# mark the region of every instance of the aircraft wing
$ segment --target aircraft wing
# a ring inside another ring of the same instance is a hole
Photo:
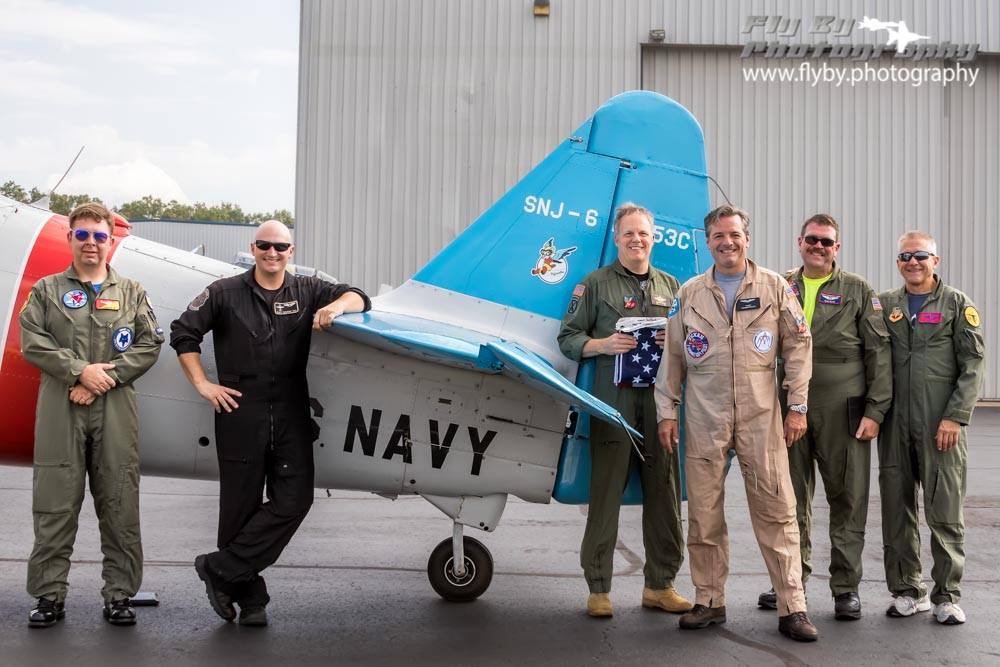
[[[378,311],[370,311],[366,313],[344,315],[334,321],[333,328],[339,335],[376,348],[445,365],[454,366],[491,374],[503,374],[602,420],[624,427],[639,442],[643,436],[627,423],[619,411],[576,386],[557,371],[542,357],[514,342],[490,335],[409,315]]]

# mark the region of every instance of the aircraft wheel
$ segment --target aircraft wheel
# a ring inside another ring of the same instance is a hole
[[[470,537],[463,537],[465,564],[466,571],[463,577],[459,577],[455,574],[452,542],[450,538],[443,541],[432,551],[428,563],[428,576],[433,589],[444,599],[450,602],[470,602],[484,593],[490,585],[493,574],[493,559],[488,549],[479,541]]]

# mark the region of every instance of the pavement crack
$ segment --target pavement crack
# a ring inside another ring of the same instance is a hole
[[[720,636],[735,643],[767,653],[777,658],[787,667],[805,667],[807,664],[791,653],[775,646],[747,638],[727,629],[716,626],[715,630]]]

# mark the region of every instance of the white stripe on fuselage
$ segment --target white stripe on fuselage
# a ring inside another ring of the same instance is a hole
[[[22,204],[6,197],[0,196],[0,235],[5,240],[0,246],[0,311],[4,316],[0,341],[0,370],[2,370],[3,354],[13,317],[16,298],[30,254],[45,223],[53,214],[49,211]],[[17,266],[16,272],[6,268]]]

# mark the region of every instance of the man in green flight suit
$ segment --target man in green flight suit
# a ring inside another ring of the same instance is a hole
[[[905,285],[880,296],[891,336],[895,395],[878,444],[886,582],[893,598],[886,615],[903,618],[932,608],[937,622],[948,625],[965,623],[965,614],[958,605],[965,560],[963,507],[966,491],[967,448],[965,431],[983,383],[985,346],[981,318],[976,306],[963,292],[946,285],[934,272],[940,263],[935,239],[927,233],[912,230],[900,237],[897,264]],[[916,495],[918,486],[922,487],[924,512],[931,535],[933,589],[929,599],[922,578]]]
[[[858,590],[862,575],[862,562],[870,483],[870,441],[876,437],[892,397],[891,352],[881,304],[873,288],[860,276],[845,271],[835,263],[841,246],[839,225],[831,215],[819,213],[804,221],[797,242],[803,265],[784,276],[803,307],[813,340],[812,375],[809,390],[807,434],[788,450],[790,473],[796,499],[796,513],[799,527],[803,585],[811,573],[811,518],[817,466],[821,475],[830,511],[829,531],[831,543],[830,584],[837,620],[855,620],[861,617],[861,603]],[[759,596],[759,607],[776,609],[776,597],[773,590]]]
[[[120,276],[105,262],[114,239],[112,213],[97,203],[80,204],[70,213],[68,238],[73,260],[68,270],[37,280],[19,314],[23,358],[41,370],[34,438],[33,514],[35,539],[27,570],[27,592],[38,600],[29,614],[30,627],[50,627],[65,616],[64,606],[70,563],[84,492],[85,478],[89,476],[102,541],[104,618],[113,625],[135,625],[136,617],[130,601],[141,583],[143,561],[139,525],[138,424],[136,398],[132,383],[154,364],[164,339],[143,288],[136,281]]]
[[[637,344],[633,335],[616,332],[616,322],[623,317],[666,317],[671,310],[679,284],[676,278],[650,265],[653,238],[653,216],[647,209],[627,202],[617,209],[614,224],[614,241],[618,251],[618,260],[589,274],[575,289],[558,337],[560,349],[570,359],[597,358],[592,394],[616,408],[645,438],[644,463],[638,464],[643,492],[643,532],[646,560],[642,606],[681,614],[693,608],[672,586],[683,559],[684,544],[680,514],[680,472],[677,452],[665,453],[657,443],[657,422],[652,387],[615,386],[613,379],[615,356],[633,350]],[[589,510],[581,551],[581,565],[590,590],[586,612],[593,617],[609,617],[614,613],[610,599],[613,557],[617,541],[621,498],[628,480],[633,450],[630,436],[620,428],[595,419],[590,421],[590,450],[592,461]],[[663,330],[657,332],[656,343],[663,348]]]

